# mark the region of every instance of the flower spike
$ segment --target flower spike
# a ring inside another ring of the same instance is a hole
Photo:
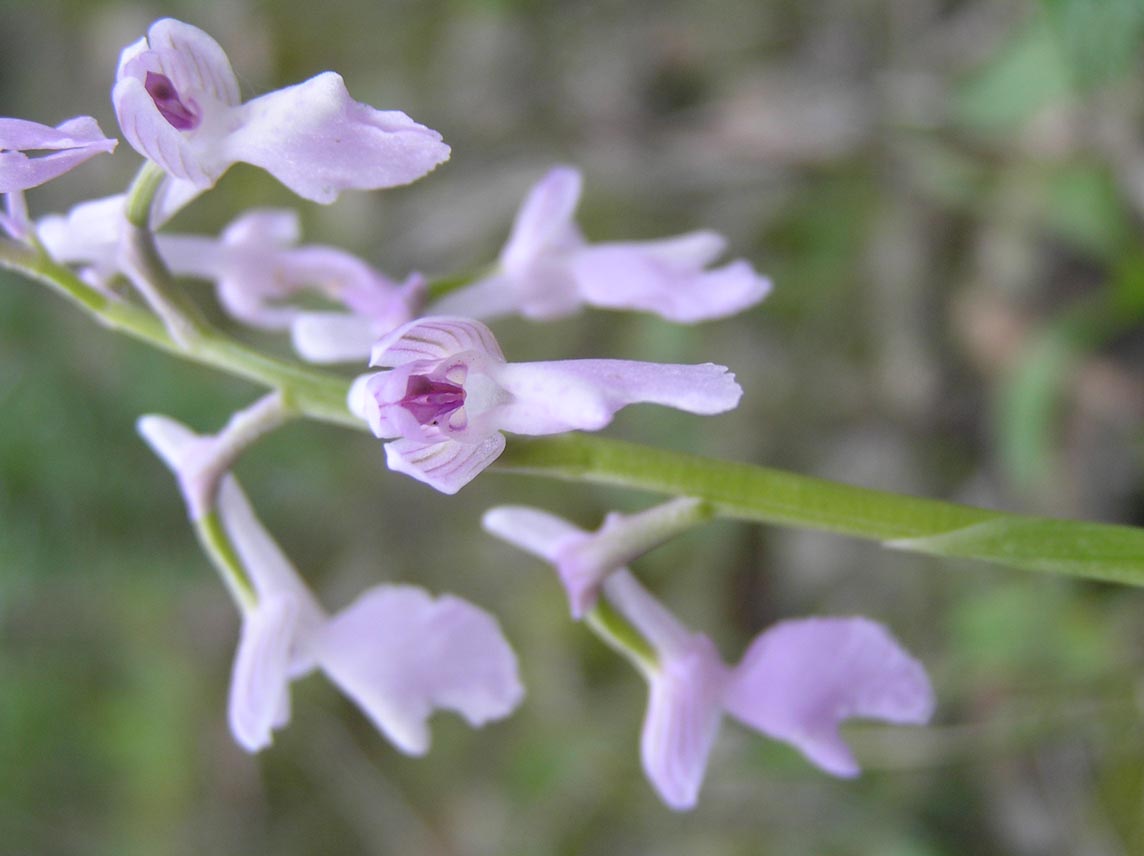
[[[581,172],[567,166],[554,168],[533,187],[519,209],[510,238],[501,252],[498,271],[441,299],[431,310],[437,313],[463,315],[485,319],[516,313],[535,320],[549,320],[573,314],[585,305],[611,309],[645,311],[679,323],[693,323],[733,315],[761,301],[771,290],[771,281],[755,272],[749,263],[740,259],[718,268],[707,269],[724,251],[726,240],[714,232],[700,231],[657,241],[588,244],[573,220],[582,187]]]
[[[356,379],[350,394],[349,408],[368,423],[375,436],[392,441],[385,445],[389,468],[406,473],[443,492],[454,494],[501,454],[506,441],[500,432],[539,435],[604,428],[619,409],[634,403],[653,403],[701,414],[722,413],[736,407],[743,391],[725,367],[714,365],[667,365],[621,360],[576,360],[508,364],[491,332],[482,322],[461,318],[429,317],[411,321],[383,338],[374,348],[372,364],[392,369]]]
[[[850,777],[860,772],[856,761],[837,731],[841,722],[855,716],[902,724],[924,724],[935,709],[933,692],[924,668],[879,624],[865,618],[815,618],[780,622],[756,636],[737,666],[726,665],[709,637],[689,630],[625,568],[619,566],[603,582],[604,597],[653,649],[654,660],[633,656],[649,684],[649,702],[641,736],[641,755],[646,775],[664,802],[677,811],[694,807],[723,712],[763,734],[794,746],[811,762],[832,775]],[[487,511],[482,523],[488,531],[555,564],[569,544],[587,534],[558,517],[533,508],[500,507]]]
[[[123,50],[112,97],[120,125],[130,145],[173,177],[190,183],[201,190],[211,187],[233,163],[240,161],[260,166],[301,197],[324,204],[334,201],[343,189],[384,189],[413,182],[449,158],[449,149],[437,132],[417,123],[400,111],[378,111],[351,98],[340,75],[327,71],[305,82],[241,103],[236,77],[223,50],[211,36],[196,27],[168,18],[153,23],[146,36]]]

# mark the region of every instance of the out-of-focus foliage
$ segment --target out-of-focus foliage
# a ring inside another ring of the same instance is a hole
[[[118,50],[167,13],[206,28],[227,48],[248,96],[334,67],[363,102],[402,109],[446,135],[454,160],[413,187],[303,208],[307,240],[340,244],[396,276],[475,269],[495,257],[523,191],[554,161],[573,161],[586,172],[581,224],[592,239],[649,238],[707,226],[776,279],[774,297],[742,317],[693,328],[598,312],[543,327],[518,321],[496,327],[514,360],[593,356],[727,363],[747,388],[740,411],[713,421],[648,408],[624,413],[609,430],[619,436],[917,494],[1106,521],[1142,523],[1144,115],[1143,15],[1138,0],[811,0],[564,4],[539,0],[285,3],[7,2],[0,34],[0,113],[51,123],[85,112],[116,128],[107,98]],[[318,426],[290,426],[241,461],[238,472],[264,519],[331,608],[380,580],[407,580],[467,597],[497,613],[520,654],[529,698],[516,717],[475,733],[450,716],[438,717],[428,758],[403,758],[322,680],[296,684],[293,722],[260,757],[244,756],[226,732],[225,694],[239,620],[196,546],[171,478],[133,433],[137,415],[159,411],[210,431],[257,391],[110,336],[34,285],[3,275],[0,301],[0,851],[43,854],[265,853],[490,854],[1112,854],[1144,852],[1144,624],[1138,591],[1029,577],[961,562],[907,556],[826,536],[718,523],[647,556],[635,568],[688,622],[709,632],[730,658],[768,621],[809,613],[871,614],[930,666],[941,701],[933,729],[848,728],[867,773],[854,783],[827,779],[786,748],[725,727],[697,811],[674,816],[658,803],[639,770],[637,740],[646,691],[630,668],[574,624],[549,569],[479,533],[479,512],[496,502],[534,503],[594,526],[608,508],[639,509],[645,496],[489,474],[452,499],[386,471],[375,440]],[[271,179],[241,165],[173,224],[181,230],[216,231],[248,205],[296,205]],[[37,214],[125,186],[137,161],[124,145],[118,153],[28,196]]]

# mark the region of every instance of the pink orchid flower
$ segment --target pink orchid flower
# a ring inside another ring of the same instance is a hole
[[[226,55],[215,39],[196,27],[168,18],[153,23],[146,36],[123,50],[112,97],[121,128],[132,147],[175,178],[190,182],[200,190],[211,187],[233,163],[241,161],[263,168],[298,195],[319,203],[330,203],[345,189],[378,189],[406,184],[418,179],[449,158],[449,150],[438,133],[413,121],[401,111],[378,111],[351,98],[340,75],[328,71],[306,81],[242,103],[236,78]]]
[[[862,617],[793,619],[776,624],[753,639],[738,664],[728,667],[708,636],[689,630],[623,567],[615,569],[602,584],[605,598],[642,635],[654,653],[653,659],[631,655],[648,682],[650,695],[641,738],[641,754],[645,773],[664,802],[673,809],[686,810],[695,806],[710,754],[724,713],[767,736],[790,744],[815,765],[834,776],[853,777],[860,772],[856,759],[839,734],[838,726],[850,717],[873,718],[897,724],[923,724],[931,718],[935,703],[932,688],[922,665],[908,654],[882,625]],[[498,507],[486,512],[482,522],[487,531],[555,565],[567,543],[588,534],[559,517],[527,507]]]
[[[388,468],[407,474],[443,492],[455,493],[495,460],[505,449],[504,431],[532,436],[579,430],[596,431],[608,425],[618,410],[633,403],[655,403],[699,414],[722,413],[736,407],[743,391],[725,367],[716,365],[670,365],[618,360],[573,360],[508,364],[490,330],[480,322],[464,318],[429,317],[411,321],[382,338],[375,346],[371,364],[392,369],[358,378],[350,392],[351,411],[367,421],[377,437],[391,440],[385,444]]]
[[[493,616],[451,594],[438,597],[411,585],[382,584],[369,589],[332,617],[324,611],[292,565],[258,519],[235,479],[226,475],[218,492],[217,509],[220,522],[254,590],[245,607],[230,689],[229,722],[237,743],[254,753],[271,744],[272,733],[290,720],[289,683],[320,668],[403,753],[423,755],[431,744],[427,720],[436,708],[456,711],[475,727],[511,714],[523,697],[516,658]],[[210,453],[211,438],[199,436],[176,421],[158,415],[141,418],[138,430],[177,476],[191,506],[197,505],[191,488]]]
[[[555,167],[534,186],[519,209],[510,238],[501,253],[497,272],[443,298],[432,308],[435,313],[487,319],[515,312],[535,320],[547,320],[573,314],[583,306],[651,312],[675,322],[692,323],[732,315],[761,301],[771,290],[771,281],[757,273],[747,261],[737,260],[718,268],[706,269],[725,250],[725,238],[711,231],[700,231],[654,241],[588,244],[573,220],[582,185],[581,173],[572,167]]]

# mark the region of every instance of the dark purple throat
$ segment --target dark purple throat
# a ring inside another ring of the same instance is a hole
[[[435,424],[441,419],[463,406],[465,401],[465,392],[463,388],[449,382],[433,380],[423,375],[411,375],[408,380],[406,392],[399,404],[412,414],[421,425]]]
[[[190,108],[181,101],[178,93],[170,79],[164,75],[153,72],[147,72],[144,83],[145,88],[161,114],[172,126],[181,131],[191,130],[198,126],[200,119]]]

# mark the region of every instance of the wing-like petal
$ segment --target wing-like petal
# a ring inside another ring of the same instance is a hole
[[[756,638],[732,673],[725,700],[727,712],[768,736],[791,743],[816,765],[837,776],[855,776],[859,771],[856,760],[837,732],[840,722],[851,717],[871,717],[894,723],[924,724],[931,717],[935,701],[930,683],[922,665],[901,648],[885,628],[866,618],[797,619],[777,624]]]
[[[489,328],[481,322],[465,318],[446,316],[431,316],[414,320],[394,330],[379,340],[374,347],[370,365],[385,367],[395,367],[419,360],[440,360],[467,351],[477,351],[503,362],[504,357],[499,345]]]
[[[450,595],[435,598],[417,587],[388,585],[372,588],[329,621],[315,643],[321,666],[333,682],[362,709],[373,722],[403,752],[420,755],[429,750],[430,736],[426,721],[436,708],[456,711],[475,727],[510,714],[523,697],[515,656],[491,614]]]
[[[478,443],[470,444],[447,439],[439,442],[431,443],[403,438],[384,444],[388,467],[395,472],[401,472],[427,484],[441,492],[452,495],[461,489],[503,453],[506,443],[505,439],[501,433],[493,433]]]
[[[287,593],[264,598],[244,616],[240,640],[233,667],[228,709],[230,727],[237,742],[249,752],[257,752],[272,743],[272,730],[285,724],[289,718],[289,670],[299,608],[298,601]]]
[[[327,71],[303,83],[267,94],[242,105],[243,123],[225,140],[228,159],[248,162],[267,170],[296,194],[316,202],[330,203],[345,189],[377,189],[407,184],[425,175],[448,158],[450,151],[437,132],[417,123],[400,111],[378,111],[351,98],[340,75]]]

